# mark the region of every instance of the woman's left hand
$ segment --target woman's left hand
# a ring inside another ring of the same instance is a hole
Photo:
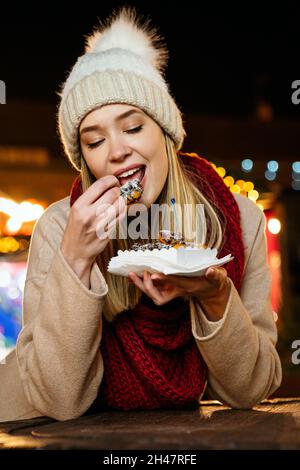
[[[143,280],[133,272],[129,273],[129,277],[131,281],[147,295],[151,298],[156,305],[162,305],[177,297],[186,296],[186,295],[195,297],[199,302],[207,305],[211,304],[215,304],[221,301],[222,303],[227,302],[229,291],[229,280],[226,269],[222,267],[215,267],[213,268],[208,268],[204,276],[197,277],[193,277],[169,275],[165,275],[161,273],[155,273],[151,274],[144,270]]]

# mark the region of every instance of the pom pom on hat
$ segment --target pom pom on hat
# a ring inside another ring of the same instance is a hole
[[[119,48],[131,51],[141,57],[150,64],[162,73],[166,68],[168,56],[168,52],[166,48],[162,43],[162,39],[155,29],[149,27],[148,23],[142,24],[137,17],[135,10],[127,8],[124,8],[110,20],[111,22],[101,28],[88,37],[86,41],[86,53],[95,53],[102,52],[114,48]]]
[[[163,72],[167,63],[168,53],[156,29],[150,27],[148,22],[142,24],[134,9],[123,8],[105,23],[101,24],[91,35],[86,38],[86,47],[85,54],[78,59],[62,88],[60,95],[61,99],[58,115],[58,126],[62,142],[69,160],[79,172],[81,168],[81,156],[78,135],[78,129],[83,118],[91,111],[97,107],[115,103],[131,104],[141,109],[156,121],[161,127],[173,140],[178,150],[180,149],[185,135],[181,114],[174,100],[170,94],[163,76]]]

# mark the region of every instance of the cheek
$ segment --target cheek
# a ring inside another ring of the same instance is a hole
[[[155,166],[155,185],[160,187],[158,189],[161,191],[163,187],[167,177],[168,171],[168,162],[163,158],[161,156]]]
[[[159,180],[161,181],[166,179],[168,171],[168,159],[163,146],[161,148],[161,152],[158,152],[155,159],[155,168],[156,174]]]
[[[152,160],[150,163],[151,171],[151,190],[152,196],[156,199],[159,194],[162,190],[166,181],[168,173],[168,160],[166,154],[158,153]]]
[[[151,141],[151,138],[148,139],[148,146],[147,144],[148,149],[147,153],[149,157],[148,159],[151,167],[156,176],[160,180],[166,177],[168,170],[168,160],[165,145],[165,141],[163,137],[160,132],[162,131],[154,133],[154,137]],[[149,143],[151,143],[150,148]]]
[[[105,167],[102,163],[103,159],[100,158],[100,155],[97,155],[97,152],[93,152],[93,155],[88,154],[90,153],[84,152],[86,153],[83,153],[84,158],[87,165],[92,174],[98,179],[106,175]]]

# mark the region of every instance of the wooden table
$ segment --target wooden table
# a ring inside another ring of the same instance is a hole
[[[139,450],[143,449],[152,450],[206,450],[225,449],[229,450],[242,449],[300,449],[300,397],[266,400],[252,410],[234,410],[212,401],[203,401],[200,408],[185,410],[166,410],[123,412],[116,411],[84,416],[77,419],[61,422],[46,418],[38,418],[20,421],[0,423],[0,449],[50,449]]]

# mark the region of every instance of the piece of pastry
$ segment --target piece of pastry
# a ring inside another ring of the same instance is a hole
[[[163,249],[176,248],[174,249],[191,247],[195,248],[199,248],[201,247],[206,248],[206,245],[195,244],[186,242],[182,236],[182,235],[172,232],[168,230],[163,230],[159,232],[158,239],[153,240],[143,244],[136,243],[132,245],[131,249],[135,251],[142,251],[158,249],[159,250]]]
[[[164,244],[171,246],[174,248],[185,247],[187,246],[187,244],[181,235],[179,234],[174,233],[168,230],[161,230],[159,236],[159,241]]]
[[[121,195],[125,198],[128,205],[139,200],[143,192],[143,188],[141,187],[139,179],[132,179],[134,180],[130,180],[120,187],[120,191]]]

